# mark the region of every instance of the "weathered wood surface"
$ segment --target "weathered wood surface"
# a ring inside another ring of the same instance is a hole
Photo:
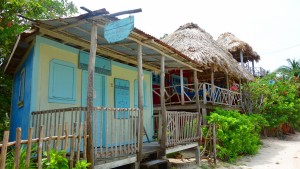
[[[7,147],[14,147],[14,165],[16,169],[20,169],[20,161],[21,149],[24,148],[26,153],[25,160],[25,165],[28,169],[31,161],[37,161],[37,167],[42,168],[43,151],[47,151],[48,160],[50,160],[49,155],[50,148],[58,151],[63,150],[71,150],[67,153],[73,154],[77,152],[76,160],[82,159],[87,156],[84,154],[78,154],[81,149],[81,141],[85,141],[88,136],[85,128],[83,132],[82,129],[78,129],[76,133],[73,133],[73,135],[68,135],[66,132],[65,135],[50,136],[50,137],[45,136],[45,130],[44,126],[41,126],[35,129],[39,132],[39,138],[32,138],[34,128],[30,128],[28,132],[28,140],[21,140],[21,135],[22,131],[20,127],[16,129],[16,141],[8,142],[9,131],[5,131],[3,141],[0,145],[1,149],[0,160],[0,169],[4,169],[6,164],[7,152]],[[68,144],[68,138],[77,138],[77,145]],[[33,143],[38,145],[37,150],[32,152],[32,147]],[[70,162],[72,160],[70,156],[66,156]],[[65,132],[68,128],[67,124],[65,126]],[[82,137],[82,132],[85,135]],[[80,124],[81,128],[83,124]],[[61,144],[63,146],[57,146]],[[73,145],[75,148],[72,149]],[[54,131],[49,131],[50,133]],[[82,144],[85,145],[87,144]]]

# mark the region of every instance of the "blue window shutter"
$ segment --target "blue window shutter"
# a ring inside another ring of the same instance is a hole
[[[65,103],[72,104],[76,104],[76,82],[77,75],[75,65],[69,62],[66,62],[61,60],[53,59],[50,63],[49,87],[49,92],[48,101],[51,102]]]

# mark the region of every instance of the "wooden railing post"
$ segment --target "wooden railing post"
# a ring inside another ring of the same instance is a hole
[[[5,169],[5,165],[7,153],[7,147],[9,136],[9,131],[4,131],[4,133],[2,145],[1,151],[0,162],[0,169]]]

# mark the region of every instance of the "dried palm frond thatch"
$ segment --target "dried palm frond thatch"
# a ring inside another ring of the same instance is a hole
[[[244,57],[244,61],[251,61],[255,60],[256,62],[260,60],[260,56],[256,53],[258,52],[253,51],[252,47],[247,43],[239,39],[234,35],[231,33],[227,32],[222,34],[218,37],[217,41],[222,47],[230,52],[234,57],[237,61],[240,61],[240,53],[242,50]]]
[[[227,50],[222,49],[219,45],[213,38],[210,34],[196,24],[192,23],[188,23],[183,25],[173,33],[166,36],[161,40],[184,54],[194,60],[197,61],[203,70],[208,70],[214,67],[214,71],[219,71],[226,72],[232,76],[243,79],[249,80],[253,80],[253,76],[244,69],[238,63]]]

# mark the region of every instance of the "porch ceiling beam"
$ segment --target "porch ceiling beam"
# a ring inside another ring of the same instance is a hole
[[[177,59],[176,59],[168,54],[165,53],[158,49],[157,49],[154,47],[148,44],[144,43],[143,42],[131,37],[128,37],[128,39],[135,41],[138,43],[139,43],[144,46],[156,51],[160,53],[160,54],[165,56],[182,64],[183,65],[184,65],[191,68],[193,70],[200,71],[198,72],[202,71],[198,69],[193,67],[190,65],[189,64],[189,63],[184,62]]]
[[[80,40],[70,36],[63,33],[59,33],[42,27],[37,25],[35,26],[39,27],[41,33],[59,39],[63,41],[67,41],[69,43],[73,44],[77,46],[80,46],[86,49],[89,49],[90,45],[90,43],[84,40]],[[137,61],[132,59],[128,57],[126,57],[120,54],[116,54],[118,53],[114,51],[113,53],[107,51],[111,51],[111,49],[109,49],[102,47],[98,47],[97,49],[97,53],[98,53],[111,57],[111,58],[135,65],[137,65]],[[144,63],[143,67],[154,71],[161,71],[156,66],[150,65],[145,65]]]
[[[173,60],[175,60],[180,63],[186,66],[192,68],[190,69],[195,70],[200,72],[202,71],[194,67],[189,64],[191,62],[187,62],[181,61],[173,57],[168,54],[167,54],[160,50],[148,44],[156,44],[154,40],[154,39],[139,40],[129,35],[129,37],[127,39],[134,41],[144,46],[156,51],[162,55],[163,55]],[[97,26],[102,27],[104,27],[103,23],[100,24],[100,22],[101,21],[96,21],[99,22],[99,23],[97,23]],[[141,36],[134,32],[130,33],[136,36],[140,37]],[[86,20],[89,22],[92,22],[88,20]],[[170,53],[173,54],[175,53]]]
[[[84,17],[81,19],[77,20],[77,22],[69,24],[62,26],[52,29],[52,31],[62,30],[70,27],[74,27],[82,24],[85,23],[86,19],[90,19],[90,18],[100,15],[107,14],[110,12],[106,11],[106,9],[104,8],[102,9],[101,9],[96,12],[89,15],[88,14]]]

